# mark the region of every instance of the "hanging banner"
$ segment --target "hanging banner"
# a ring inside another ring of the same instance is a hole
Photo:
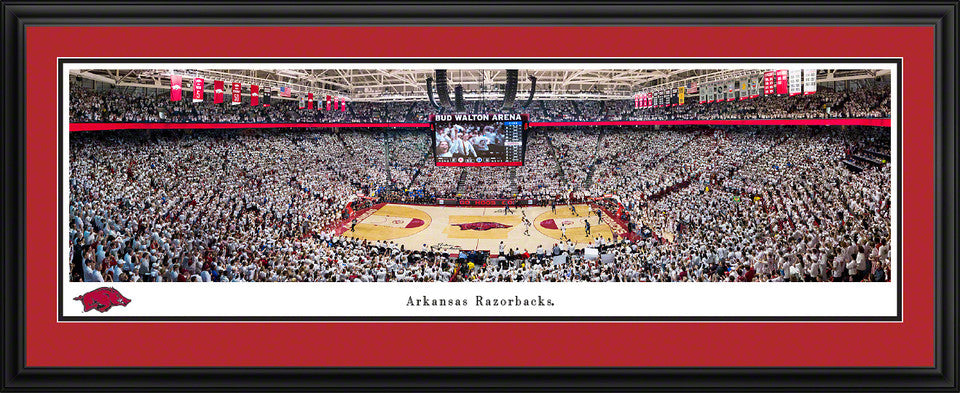
[[[305,97],[301,94],[299,97],[298,102],[298,109],[305,109],[306,107],[306,101]]]
[[[329,95],[327,95],[326,98],[326,110],[329,111],[331,110],[332,101],[332,97]]]
[[[678,89],[678,105],[683,105],[684,103],[685,97],[686,87],[682,86],[681,85]]]
[[[788,77],[789,95],[792,96],[802,94],[802,69],[790,69],[788,72]]]
[[[251,106],[259,106],[259,96],[260,98],[259,90],[259,86],[257,85],[252,85],[250,86],[251,96]]]
[[[263,104],[261,104],[265,107],[270,107],[271,105],[271,89],[268,87],[263,90],[262,96],[263,94]]]
[[[193,101],[194,103],[203,101],[204,78],[195,78],[193,84]]]
[[[775,94],[776,72],[774,71],[768,71],[763,74],[763,95],[771,95]]]
[[[182,86],[181,85],[182,81],[182,77],[178,75],[173,75],[170,77],[171,83],[171,95],[170,97],[171,101],[180,101],[181,99]]]
[[[314,97],[313,93],[308,93],[307,105],[307,109],[311,109],[310,110],[314,109]]]
[[[789,94],[788,78],[789,78],[788,70],[776,70],[776,94],[778,95]]]
[[[343,98],[340,104],[340,108],[341,112],[345,112],[346,110],[346,98]]]
[[[232,83],[232,100],[231,105],[237,105],[241,104],[241,84],[239,83]]]
[[[217,104],[223,103],[224,99],[224,81],[214,81],[214,103]]]
[[[804,84],[803,88],[804,94],[812,94],[816,93],[817,87],[817,80],[816,82],[817,70],[815,69],[803,69],[803,80]]]

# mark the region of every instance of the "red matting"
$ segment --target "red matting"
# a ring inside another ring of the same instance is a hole
[[[26,27],[26,168],[26,366],[547,366],[901,366],[930,367],[934,365],[934,34],[933,27],[681,27],[88,27]],[[903,218],[903,323],[491,323],[480,328],[489,339],[463,340],[464,329],[477,330],[465,323],[57,323],[57,164],[57,57],[328,57],[903,57]],[[777,37],[781,45],[737,45],[760,37]],[[333,40],[299,40],[294,37],[338,37]],[[216,337],[199,343],[194,338]]]
[[[352,127],[429,127],[431,123],[259,123],[255,124],[229,123],[70,123],[69,132],[84,131],[119,130],[190,129],[238,129],[261,128],[317,128]],[[669,121],[604,121],[582,122],[532,122],[528,126],[545,127],[584,126],[623,126],[646,125],[833,125],[890,126],[890,119],[764,119],[760,120],[691,120]]]

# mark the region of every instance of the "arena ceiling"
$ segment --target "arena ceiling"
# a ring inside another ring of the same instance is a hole
[[[187,77],[203,77],[206,81],[218,80],[271,87],[287,86],[298,92],[311,92],[320,96],[327,95],[343,96],[354,101],[396,101],[427,100],[426,78],[436,76],[433,69],[250,69],[241,70],[221,69],[186,69],[140,69],[106,69],[72,70],[71,74],[120,86],[132,86],[162,88],[169,85],[169,75],[175,74]],[[694,82],[702,83],[758,74],[761,70],[673,69],[546,69],[526,70],[520,69],[519,73],[517,101],[526,99],[531,87],[530,75],[536,78],[536,99],[631,99],[641,89],[658,86],[669,87],[676,84]],[[463,86],[465,100],[502,99],[507,70],[485,69],[450,69],[448,73],[449,94],[453,99],[453,87],[459,85]],[[884,74],[882,70],[819,70],[818,79],[822,81],[870,78]],[[208,88],[212,90],[212,83],[208,83]]]

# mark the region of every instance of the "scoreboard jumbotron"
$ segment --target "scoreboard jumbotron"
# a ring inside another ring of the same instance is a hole
[[[527,129],[529,116],[525,114],[443,114],[430,116],[433,152],[436,166],[519,166],[523,164]]]

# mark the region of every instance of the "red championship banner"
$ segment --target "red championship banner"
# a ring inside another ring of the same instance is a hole
[[[763,77],[763,87],[764,95],[771,95],[775,94],[776,75],[776,71],[767,71],[769,72],[764,72]]]
[[[202,102],[203,100],[204,78],[195,78],[193,84],[193,102]]]
[[[307,108],[311,110],[314,109],[314,97],[313,93],[308,93]]]
[[[170,77],[171,83],[171,95],[170,97],[171,101],[181,101],[181,96],[182,87],[181,85],[182,81],[182,77],[178,75],[173,75]]]
[[[326,98],[326,110],[329,111],[331,110],[332,101],[332,97],[329,95],[327,95]]]
[[[214,103],[217,104],[223,103],[224,99],[224,81],[214,81]]]
[[[232,83],[232,100],[231,104],[233,105],[237,105],[241,104],[241,96],[242,92],[240,83]]]
[[[788,70],[776,70],[776,95],[784,95],[789,93],[788,78]]]
[[[250,86],[251,96],[251,106],[259,106],[259,86],[257,85],[252,85]]]
[[[346,99],[344,98],[342,98],[340,105],[340,109],[343,113],[344,112],[346,111]]]

